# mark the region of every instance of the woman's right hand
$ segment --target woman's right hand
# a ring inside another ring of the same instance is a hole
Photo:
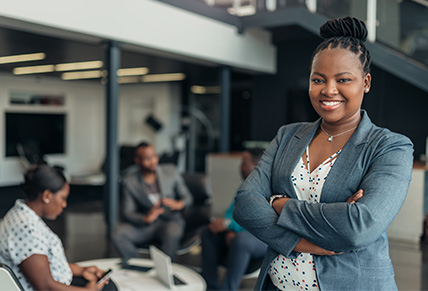
[[[318,246],[304,238],[302,238],[298,243],[293,250],[297,252],[309,253],[315,255],[319,255],[323,256],[325,255],[329,256],[334,255],[339,255],[343,253],[336,253],[332,251],[330,251]]]
[[[346,202],[349,203],[354,203],[358,201],[362,196],[363,198],[363,192],[365,192],[361,189],[359,190],[349,198],[348,198]]]

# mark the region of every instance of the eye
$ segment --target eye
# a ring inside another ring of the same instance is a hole
[[[315,84],[319,84],[323,83],[323,80],[322,79],[314,78],[310,81],[313,81],[311,82]]]
[[[351,79],[345,78],[341,78],[343,79],[339,79],[338,82],[339,83],[346,83],[351,81]]]

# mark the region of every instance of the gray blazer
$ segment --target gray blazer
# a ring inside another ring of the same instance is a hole
[[[362,119],[358,127],[339,155],[324,184],[320,203],[310,203],[298,200],[290,177],[293,170],[316,132],[321,120],[313,123],[298,123],[281,127],[277,135],[265,152],[259,164],[239,189],[234,210],[234,219],[254,235],[269,245],[255,289],[263,290],[269,264],[279,253],[289,258],[295,258],[299,255],[293,249],[302,237],[326,249],[345,253],[340,255],[328,256],[314,256],[320,290],[397,290],[392,264],[389,258],[387,228],[400,209],[405,199],[411,178],[413,159],[413,146],[410,140],[404,136],[376,126],[370,120],[366,112],[361,110]],[[279,217],[268,202],[269,197],[274,194],[281,194],[291,198],[285,205]],[[364,189],[364,196],[354,204],[344,202],[359,189]]]
[[[146,215],[153,206],[144,190],[143,183],[143,179],[141,171],[137,170],[127,175],[124,179],[123,186],[123,215],[125,220],[135,225],[144,225],[143,220],[143,216]],[[164,164],[157,166],[156,175],[161,196],[167,198],[185,201],[185,208],[192,204],[193,199],[191,194],[184,182],[180,174],[176,169],[174,165]],[[160,217],[163,219],[170,219],[181,216],[180,211],[165,211]]]

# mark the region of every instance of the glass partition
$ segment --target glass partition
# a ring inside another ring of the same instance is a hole
[[[376,40],[383,44],[400,51],[428,67],[428,1],[417,0],[419,1],[407,0],[400,1],[392,0],[377,0],[377,15],[378,23]]]

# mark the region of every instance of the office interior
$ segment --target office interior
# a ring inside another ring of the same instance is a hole
[[[210,215],[220,215],[230,202],[240,182],[238,170],[240,153],[246,146],[265,145],[273,138],[280,126],[293,122],[314,121],[317,117],[307,97],[309,69],[312,52],[320,41],[317,29],[329,18],[351,15],[366,20],[371,32],[368,47],[372,54],[372,86],[362,105],[374,123],[408,136],[414,144],[415,164],[412,183],[403,209],[390,227],[391,253],[399,290],[428,290],[426,248],[423,236],[424,219],[428,209],[425,205],[428,120],[428,1],[424,0],[271,1],[267,0],[203,0],[75,1],[68,3],[47,0],[42,2],[12,1],[3,4],[0,13],[0,129],[3,140],[0,144],[0,173],[1,217],[21,195],[19,187],[26,164],[33,158],[44,158],[49,164],[63,166],[71,182],[69,206],[62,216],[50,224],[63,240],[68,259],[73,262],[115,255],[108,242],[108,232],[120,218],[117,205],[120,198],[119,175],[129,163],[129,150],[142,140],[150,141],[165,161],[174,161],[183,173],[205,175],[207,180],[208,203],[212,203]],[[38,126],[41,132],[36,138],[56,140],[45,149],[27,143],[20,148],[15,147],[21,136],[36,131]],[[197,249],[180,257],[177,261],[197,270],[201,265]],[[30,55],[31,60],[11,62],[1,56]],[[242,289],[252,289],[253,278],[242,284]],[[20,119],[34,127],[19,126]]]

